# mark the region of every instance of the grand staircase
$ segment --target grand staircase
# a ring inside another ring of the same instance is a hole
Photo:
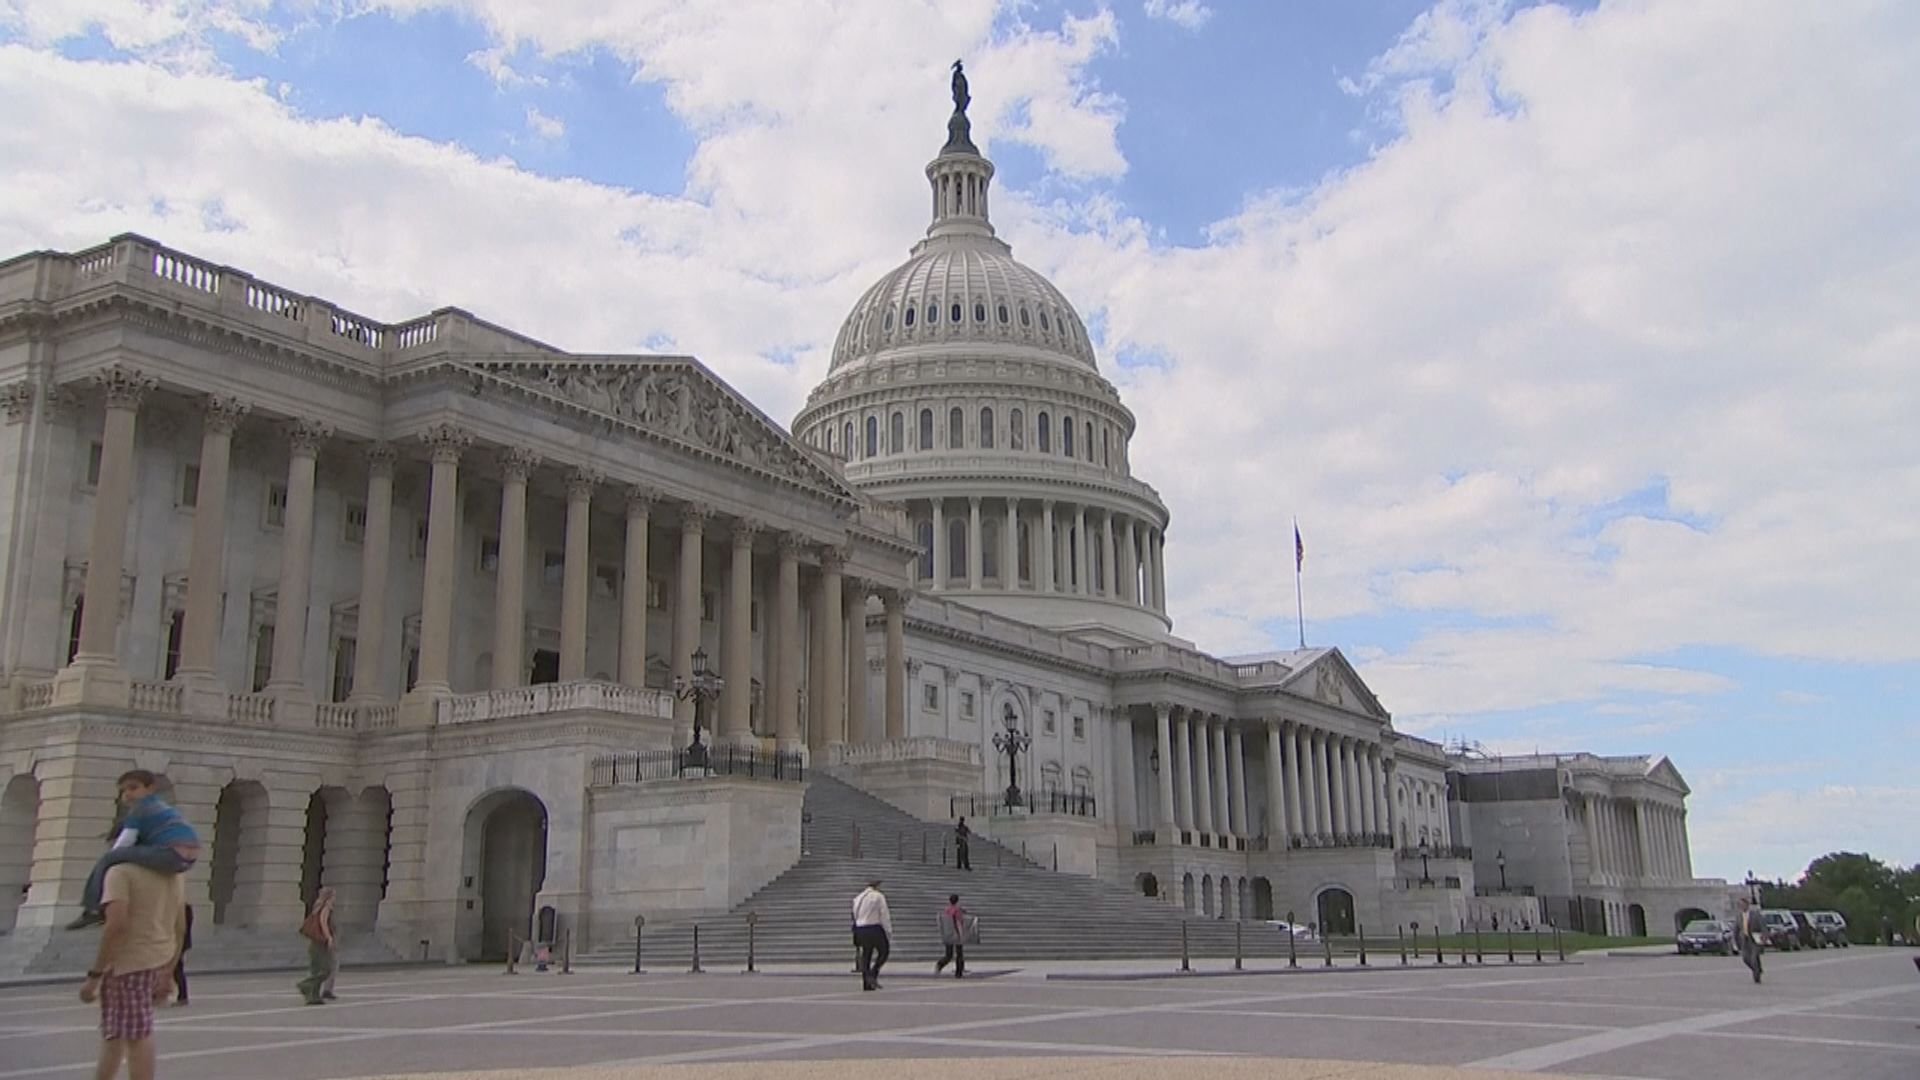
[[[702,919],[650,922],[645,926],[641,957],[647,970],[686,970],[691,966],[694,926],[698,925],[701,964],[710,970],[740,970],[746,963],[749,913],[757,917],[754,939],[756,963],[845,962],[851,966],[850,901],[870,879],[882,880],[894,924],[893,959],[927,965],[942,954],[937,916],[952,892],[980,919],[982,943],[968,948],[968,964],[989,967],[1029,960],[1171,957],[1180,953],[1182,915],[1177,909],[1094,878],[1052,871],[1050,852],[1029,859],[976,835],[971,845],[972,873],[952,868],[951,828],[925,823],[839,780],[815,773],[805,798],[804,853],[797,863],[730,912]],[[1188,920],[1189,943],[1194,956],[1228,956],[1234,951],[1234,923],[1197,917]],[[1240,923],[1245,956],[1285,956],[1287,939],[1261,922]],[[633,964],[634,942],[630,929],[624,940],[607,943],[579,957],[580,963]]]

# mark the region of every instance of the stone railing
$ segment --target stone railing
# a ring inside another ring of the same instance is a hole
[[[265,694],[251,694],[229,693],[227,697],[227,720],[237,723],[272,725],[275,719],[275,699]]]
[[[397,724],[398,706],[393,704],[343,703],[322,703],[316,707],[315,725],[318,730],[347,732],[389,730]]]
[[[823,764],[828,768],[912,761],[932,761],[965,766],[978,767],[982,765],[980,749],[976,745],[929,736],[901,738],[866,744],[836,744],[828,746]]]
[[[184,687],[177,683],[137,681],[131,682],[129,706],[133,711],[172,714],[184,713]]]
[[[666,691],[598,681],[574,681],[512,688],[443,698],[436,705],[436,724],[451,725],[512,718],[531,717],[574,711],[590,711],[659,719],[672,718],[672,695]]]
[[[53,702],[53,685],[50,681],[26,684],[20,688],[19,699],[19,707],[22,711],[49,708]]]

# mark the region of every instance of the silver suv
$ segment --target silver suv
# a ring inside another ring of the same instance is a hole
[[[1790,911],[1783,909],[1765,909],[1760,913],[1768,935],[1767,944],[1773,949],[1785,951],[1799,951],[1803,946],[1799,934],[1798,926]]]
[[[1846,947],[1850,945],[1846,933],[1848,925],[1843,915],[1835,911],[1828,910],[1808,912],[1808,918],[1814,929],[1828,945]]]

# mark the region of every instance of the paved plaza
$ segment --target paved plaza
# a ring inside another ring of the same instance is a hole
[[[507,977],[494,968],[424,968],[343,974],[340,1001],[321,1008],[300,1005],[287,974],[200,977],[191,1006],[162,1013],[162,1077],[207,1080],[507,1076],[577,1080],[669,1076],[692,1080],[784,1076],[858,1080],[906,1074],[898,1059],[913,1059],[915,1080],[964,1075],[973,1080],[1045,1075],[1097,1078],[1163,1075],[1174,1059],[1206,1056],[1209,1076],[1443,1078],[1488,1075],[1487,1070],[1692,1080],[1828,1077],[1905,1080],[1920,1076],[1920,981],[1907,951],[1862,949],[1769,957],[1769,981],[1754,987],[1736,961],[1720,958],[1595,958],[1570,966],[1421,967],[1127,980],[1051,980],[1067,968],[1010,970],[983,960],[988,977],[934,980],[923,963],[893,965],[882,993],[863,994],[845,974],[631,974],[603,969]],[[74,988],[42,986],[0,990],[0,1079],[87,1077],[95,1048],[94,1011],[73,999]]]

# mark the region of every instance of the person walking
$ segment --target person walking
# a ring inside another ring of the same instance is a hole
[[[1743,963],[1751,970],[1753,983],[1762,983],[1763,972],[1761,956],[1765,927],[1760,911],[1753,907],[1749,897],[1740,897],[1737,902],[1737,911],[1735,923],[1735,936]]]
[[[307,977],[296,984],[307,1005],[320,1005],[335,999],[334,982],[338,965],[338,952],[333,917],[334,887],[322,886],[317,891],[310,913],[300,927],[300,934],[308,939],[309,969]]]
[[[189,1002],[187,973],[185,966],[186,953],[192,948],[193,909],[191,904],[185,904],[183,930],[180,953],[174,963],[172,975],[175,987],[175,1007],[186,1007]]]
[[[82,1003],[100,1003],[102,1045],[95,1073],[96,1080],[114,1080],[125,1062],[130,1080],[154,1080],[158,1059],[152,1039],[156,1005],[167,1000],[172,990],[166,975],[179,956],[185,935],[183,878],[180,874],[132,864],[118,864],[105,870],[99,906],[104,928],[95,958],[79,994]]]
[[[890,953],[891,919],[886,897],[881,891],[881,880],[869,881],[868,887],[855,897],[853,903],[853,938],[858,951],[858,965],[864,991],[880,990],[879,974]]]
[[[936,976],[942,973],[946,965],[950,963],[954,965],[956,979],[964,978],[964,947],[971,935],[969,931],[976,925],[972,917],[961,905],[959,894],[952,894],[940,917],[940,931],[945,950],[943,957],[935,965]]]
[[[969,847],[971,831],[966,823],[966,819],[962,815],[955,828],[956,869],[971,871]]]

